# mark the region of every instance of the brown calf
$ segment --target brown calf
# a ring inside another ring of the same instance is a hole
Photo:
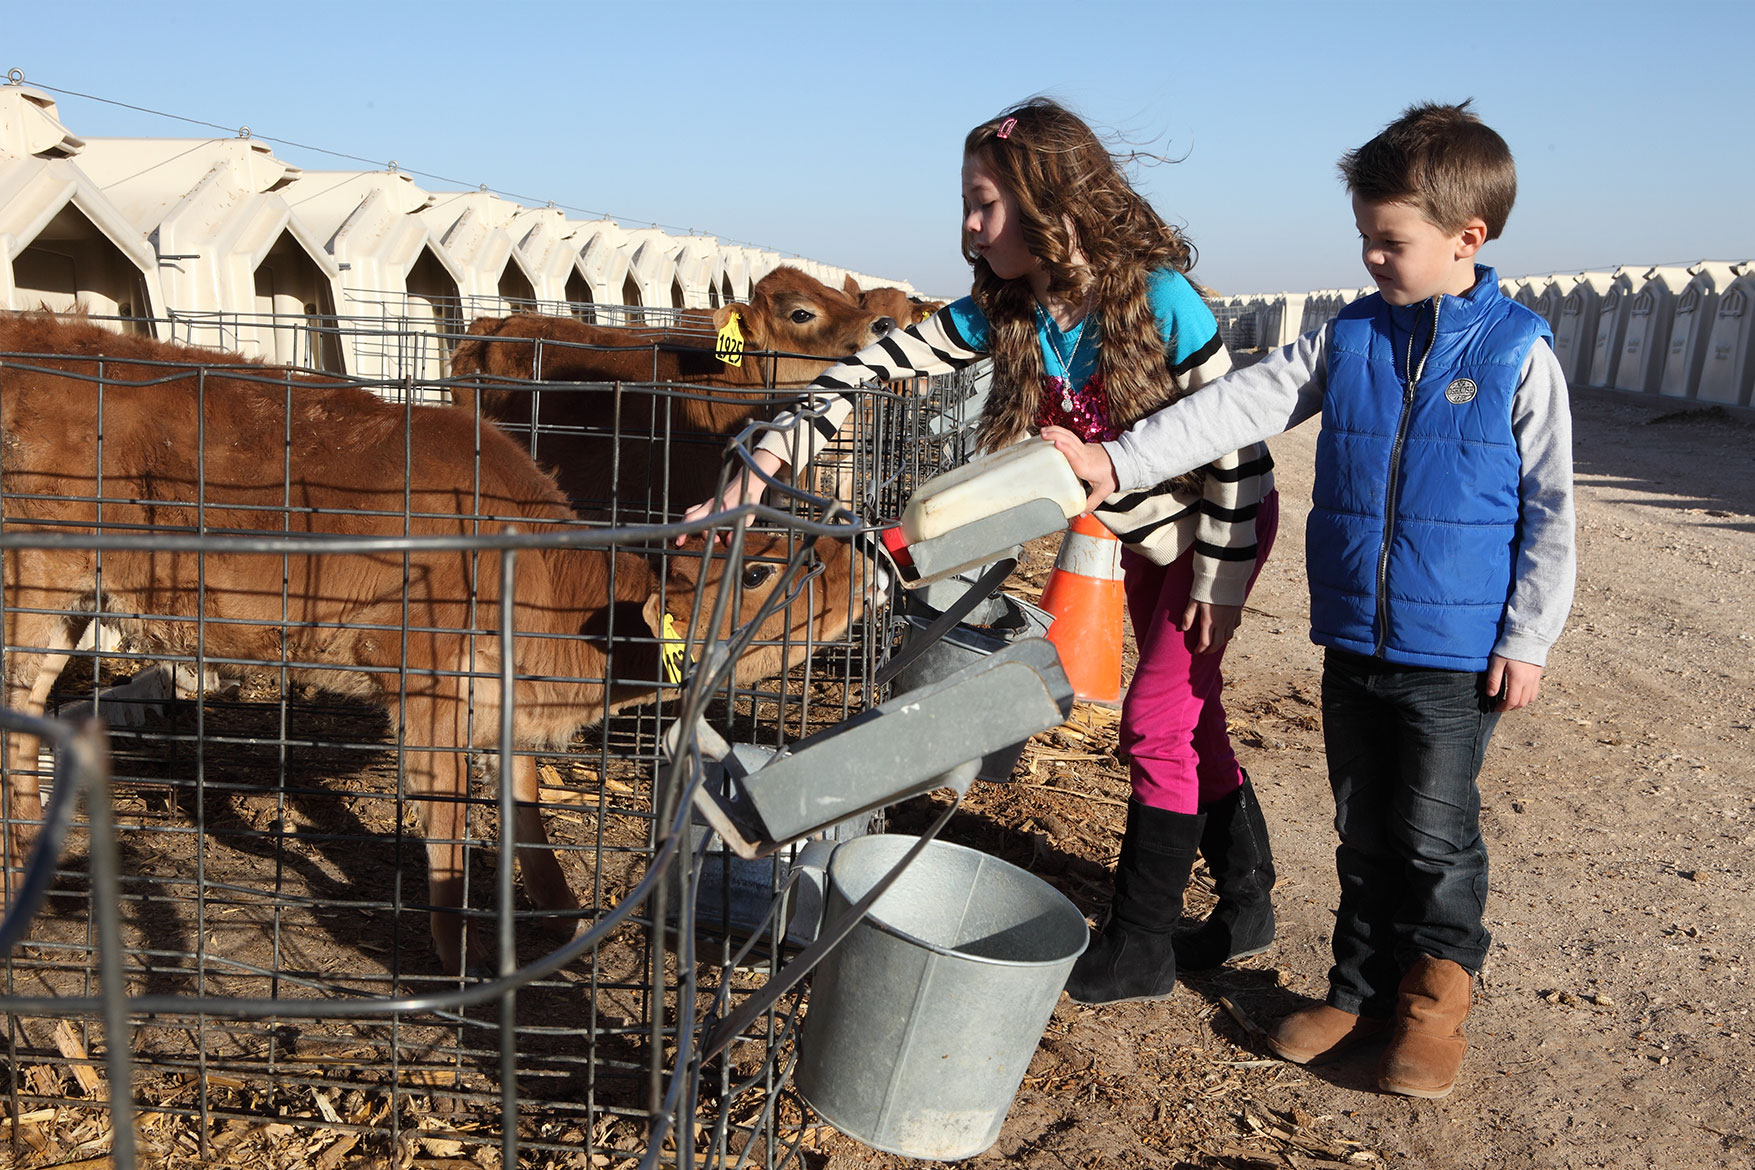
[[[0,314],[0,353],[60,356],[8,358],[0,370],[0,529],[8,533],[217,532],[344,537],[451,537],[579,527],[555,486],[514,443],[455,409],[391,405],[356,387],[304,378],[226,355],[122,335],[44,314]],[[92,612],[132,614],[125,631],[150,651],[291,665],[299,681],[384,703],[401,730],[406,773],[428,840],[431,923],[438,954],[449,970],[462,963],[463,845],[469,750],[498,744],[500,553],[459,549],[277,555],[86,549],[9,549],[4,562],[5,703],[37,715]],[[651,629],[668,611],[686,631],[697,587],[707,614],[726,562],[713,556],[703,570],[699,545],[661,580],[649,559],[624,551],[582,547],[525,549],[514,560],[514,737],[521,748],[562,749],[576,729],[656,693],[660,669]],[[820,541],[825,580],[765,624],[762,637],[806,644],[836,638],[857,615],[863,593],[847,543]],[[544,909],[576,906],[540,821],[534,760],[519,755],[513,783],[519,807],[514,836],[527,892]],[[9,735],[6,765],[11,868],[21,863],[41,816],[33,744]],[[746,616],[787,577],[763,557],[785,552],[786,536],[751,537],[736,573]],[[739,661],[739,675],[754,678],[781,668],[782,649],[771,645]]]
[[[465,385],[454,391],[458,406],[479,409],[553,470],[563,491],[585,515],[605,515],[612,499],[618,502],[617,519],[639,520],[671,518],[715,491],[727,439],[763,413],[778,391],[807,386],[831,359],[848,355],[897,328],[897,322],[794,268],[782,265],[755,283],[748,302],[685,312],[683,322],[673,329],[597,326],[564,317],[535,315],[477,319],[452,356],[452,373],[458,377],[480,376],[479,389]],[[663,382],[710,388],[659,395],[641,389],[616,395],[600,387],[540,390],[505,383],[534,380],[546,383]],[[744,350],[735,355],[717,339],[735,315]]]
[[[942,301],[932,301],[910,296],[900,288],[886,286],[865,290],[860,290],[853,294],[861,305],[870,310],[895,319],[900,328],[924,320],[944,305]]]

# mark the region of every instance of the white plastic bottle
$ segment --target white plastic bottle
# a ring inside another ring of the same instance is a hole
[[[1032,439],[977,459],[928,481],[917,490],[905,508],[900,523],[882,532],[882,541],[907,588],[914,588],[993,561],[1021,542],[1054,532],[1085,510],[1086,492],[1063,455],[1047,442]],[[1048,500],[1053,507],[1030,512],[1031,524],[1008,523],[959,536],[959,530],[1037,500]],[[929,565],[915,560],[916,546],[923,546],[935,541]]]
[[[914,493],[902,514],[900,527],[907,544],[936,538],[965,525],[1043,497],[1057,503],[1067,521],[1085,511],[1086,491],[1064,456],[1052,444],[1033,438],[975,459],[926,482]]]

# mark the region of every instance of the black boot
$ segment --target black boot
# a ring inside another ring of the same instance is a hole
[[[1181,914],[1183,895],[1201,837],[1202,815],[1177,813],[1130,802],[1126,829],[1116,870],[1114,895],[1107,922],[1074,965],[1065,988],[1076,1002],[1094,1004],[1167,998],[1176,982],[1177,963],[1171,933]]]
[[[1231,959],[1263,953],[1273,941],[1275,924],[1270,894],[1275,876],[1265,819],[1246,775],[1237,792],[1202,807],[1206,819],[1199,848],[1211,872],[1218,901],[1209,918],[1200,927],[1178,935],[1174,943],[1177,960],[1185,970],[1198,971],[1217,967]]]

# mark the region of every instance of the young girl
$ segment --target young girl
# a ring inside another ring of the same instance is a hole
[[[1033,99],[973,129],[964,140],[962,251],[975,270],[972,295],[826,369],[810,389],[826,421],[766,439],[753,457],[766,473],[810,459],[853,409],[846,392],[865,383],[944,373],[991,355],[995,374],[976,434],[982,449],[1002,448],[1050,424],[1070,428],[1088,441],[1113,438],[1138,419],[1225,373],[1231,367],[1213,316],[1184,274],[1193,265],[1194,249],[1133,190],[1112,155],[1084,122],[1051,100]],[[1152,489],[1110,497],[1094,514],[1123,540],[1125,589],[1140,658],[1124,702],[1120,739],[1130,762],[1132,793],[1108,920],[1072,971],[1067,991],[1084,1004],[1165,998],[1174,988],[1177,966],[1201,970],[1268,947],[1275,927],[1269,896],[1274,877],[1265,822],[1229,742],[1221,698],[1221,656],[1277,529],[1278,510],[1268,450],[1257,444]],[[1206,856],[1220,901],[1200,929],[1172,937],[1196,852]],[[748,472],[686,515],[692,521],[751,497],[761,483]]]

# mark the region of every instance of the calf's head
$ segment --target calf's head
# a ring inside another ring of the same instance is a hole
[[[898,327],[896,319],[860,305],[857,300],[816,280],[797,268],[782,265],[754,284],[748,303],[727,305],[714,312],[714,328],[722,331],[733,313],[739,313],[747,348],[810,356],[803,359],[780,359],[775,379],[778,383],[806,383],[821,369],[825,360],[847,356],[884,337]]]
[[[805,538],[787,532],[750,532],[745,537],[741,554],[734,560],[728,547],[699,537],[666,556],[662,584],[647,600],[642,615],[655,636],[672,643],[685,636],[697,648],[712,638],[727,639],[733,631],[756,620],[764,605],[780,593],[776,608],[761,622],[750,648],[740,655],[736,675],[741,681],[768,677],[800,662],[824,644],[837,641],[889,587],[889,578],[874,559],[843,539],[818,538],[799,571],[789,572],[788,563]],[[723,590],[727,597],[716,626],[713,620],[715,601]]]

